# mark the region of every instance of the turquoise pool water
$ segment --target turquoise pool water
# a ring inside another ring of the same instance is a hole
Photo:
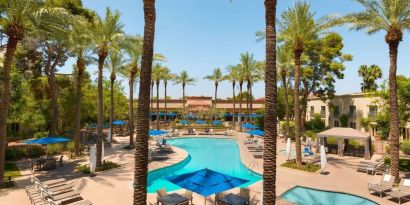
[[[147,193],[153,193],[159,189],[164,188],[168,191],[176,190],[181,188],[164,179],[167,178],[165,177],[187,173],[199,170],[204,168],[208,168],[225,174],[240,178],[249,180],[250,182],[241,187],[246,187],[262,179],[260,175],[252,172],[243,165],[241,161],[238,146],[234,140],[226,139],[204,138],[196,137],[194,138],[183,138],[166,140],[171,145],[184,149],[189,153],[189,157],[180,163],[169,167],[151,171],[148,174],[148,184]]]
[[[374,202],[364,198],[357,196],[343,193],[319,190],[303,187],[298,186],[293,188],[282,194],[282,198],[291,202],[302,205],[379,205]]]

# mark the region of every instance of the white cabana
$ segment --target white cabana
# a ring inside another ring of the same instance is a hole
[[[355,129],[351,128],[346,128],[337,127],[329,129],[317,134],[318,138],[320,139],[319,142],[321,145],[325,145],[325,138],[329,137],[333,137],[337,139],[338,141],[338,155],[340,156],[344,156],[345,142],[345,140],[352,139],[363,141],[365,149],[364,158],[369,160],[371,158],[370,153],[370,148],[371,140],[370,136]]]

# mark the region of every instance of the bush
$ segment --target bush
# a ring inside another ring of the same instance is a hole
[[[402,142],[400,146],[400,150],[404,152],[405,154],[410,155],[410,140],[405,140],[407,141]]]
[[[32,136],[35,138],[39,138],[48,136],[48,132],[37,132]]]
[[[391,149],[390,145],[386,145],[385,148],[386,153],[389,154],[390,154]]]
[[[334,144],[332,145],[337,144],[338,144],[338,142],[336,138],[334,137],[327,137],[326,142],[328,144]]]
[[[315,115],[314,113],[314,118],[306,122],[305,125],[306,130],[310,130],[315,132],[319,132],[325,128],[325,122],[321,119],[321,115],[317,113]]]
[[[348,142],[349,145],[351,145],[356,149],[358,149],[360,147],[360,143],[356,140],[352,139],[349,139]]]
[[[262,115],[263,116],[259,116],[255,118],[255,125],[257,126],[262,130],[264,130],[264,116]]]
[[[320,170],[320,165],[316,164],[305,163],[299,164],[298,164],[294,161],[288,161],[281,165],[281,166],[293,169],[309,172],[314,173]]]
[[[410,171],[410,159],[402,158],[400,158],[399,161],[399,170],[403,171],[408,172]],[[386,157],[385,160],[385,164],[390,165],[391,158],[390,157]]]
[[[36,145],[31,145],[27,146],[18,146],[8,147],[6,150],[6,160],[18,160],[24,158],[34,158],[39,157],[45,154],[46,153],[44,149],[40,146]]]
[[[295,135],[296,131],[295,130],[295,126],[294,121],[290,121],[289,124],[290,128],[289,126],[289,134],[288,138],[289,137],[293,140],[295,139]],[[286,121],[281,121],[280,124],[280,128],[282,131],[282,133],[286,133]]]
[[[313,140],[315,140],[317,137],[317,133],[313,131],[309,130],[308,130],[304,132],[304,135],[311,138]]]
[[[47,154],[50,155],[59,154],[63,152],[64,150],[64,145],[61,143],[54,143],[56,144],[51,144],[47,145]]]
[[[102,167],[98,167],[96,168],[96,172],[104,171],[107,170],[120,167],[121,166],[113,162],[109,161],[105,161]],[[91,174],[90,169],[88,164],[84,164],[86,165],[81,165],[76,168],[81,172],[85,174]]]
[[[345,114],[344,114],[340,116],[339,119],[341,126],[342,127],[348,127],[348,124],[349,116]]]
[[[39,157],[45,154],[46,153],[42,146],[36,145],[31,146],[27,147],[26,152],[26,157],[33,158]]]

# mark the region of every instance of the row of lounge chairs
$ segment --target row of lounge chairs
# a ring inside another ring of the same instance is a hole
[[[171,147],[169,145],[160,143],[161,142],[157,142],[156,147],[153,147],[149,149],[149,152],[148,159],[150,162],[153,161],[160,161],[167,160],[168,158],[168,154],[172,153],[173,151]]]
[[[397,188],[393,188],[394,180],[395,182],[395,177],[391,175],[385,173],[378,184],[374,184],[370,183],[368,184],[369,192],[372,193],[370,192],[378,193],[381,198],[384,194],[392,198],[398,199],[399,204],[401,204],[401,200],[404,199],[410,199],[410,179],[406,179],[402,178],[398,187]]]
[[[93,205],[89,200],[85,200],[81,197],[79,192],[73,189],[74,185],[67,183],[65,178],[54,179],[54,180],[41,181],[34,176],[31,177],[33,184],[34,185],[26,186],[25,191],[30,200],[31,204],[38,205],[58,205],[62,204],[77,205]]]
[[[262,158],[263,156],[263,141],[257,137],[256,136],[251,139],[248,139],[250,140],[244,142],[244,144],[247,148],[249,152],[251,152],[254,158]]]

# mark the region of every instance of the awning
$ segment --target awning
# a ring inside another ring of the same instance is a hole
[[[347,128],[335,127],[324,131],[317,134],[318,137],[331,137],[347,139],[360,139],[364,140],[369,138],[369,135],[368,135],[357,130],[352,128]]]

